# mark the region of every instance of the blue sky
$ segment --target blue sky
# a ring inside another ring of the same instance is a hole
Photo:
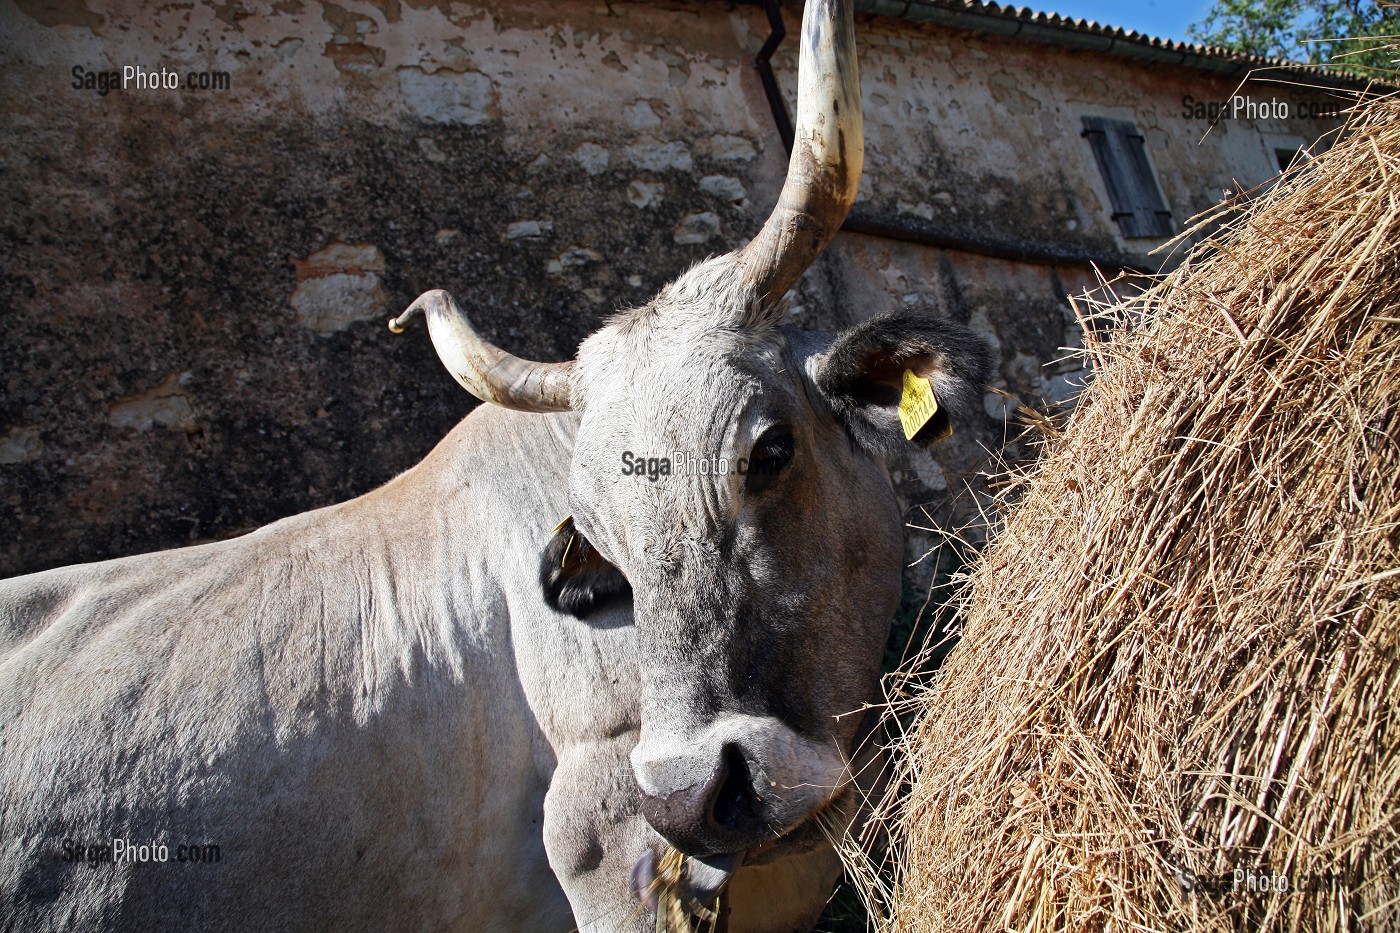
[[[1136,30],[1152,36],[1187,41],[1186,27],[1204,18],[1212,3],[1208,0],[1136,0],[1132,3],[1114,2],[1106,0],[1006,0],[1011,6],[1026,6],[1037,11],[1094,20],[1103,24]]]

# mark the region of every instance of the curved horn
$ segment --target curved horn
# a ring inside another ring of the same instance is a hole
[[[857,194],[863,161],[863,124],[851,0],[807,0],[803,19],[798,78],[799,84],[797,124],[788,172],[778,203],[759,234],[739,252],[738,262],[746,280],[765,307],[779,301],[830,241],[844,220]]]
[[[426,292],[396,318],[389,320],[390,331],[402,333],[406,322],[420,312],[425,312],[432,341],[440,359],[459,384],[479,399],[520,411],[543,412],[571,410],[569,375],[574,362],[554,363],[531,362],[512,355],[495,346],[478,333],[462,309],[448,292],[439,289]]]

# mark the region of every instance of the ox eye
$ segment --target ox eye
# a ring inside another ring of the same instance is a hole
[[[749,459],[746,480],[747,489],[752,492],[760,491],[771,485],[791,461],[795,451],[795,443],[790,429],[784,425],[777,425],[765,431],[753,448]]]

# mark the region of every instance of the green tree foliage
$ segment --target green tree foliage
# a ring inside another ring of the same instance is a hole
[[[1400,3],[1372,0],[1217,0],[1205,18],[1187,29],[1192,40],[1245,53],[1276,57],[1314,64],[1327,64],[1359,71],[1383,70],[1393,74],[1400,69]]]

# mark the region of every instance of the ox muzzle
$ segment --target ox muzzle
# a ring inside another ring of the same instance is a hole
[[[848,785],[849,771],[845,757],[834,741],[818,742],[801,736],[775,718],[731,715],[720,718],[697,734],[660,734],[643,728],[642,739],[630,756],[641,795],[641,811],[654,830],[676,849],[697,859],[739,854],[770,845],[815,814]]]

